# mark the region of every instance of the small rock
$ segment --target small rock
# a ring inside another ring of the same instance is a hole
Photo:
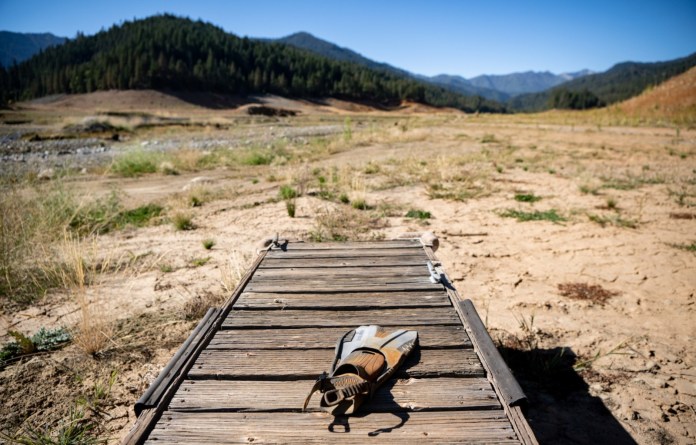
[[[55,172],[53,168],[45,168],[40,171],[37,176],[37,179],[42,180],[50,180],[54,178]]]

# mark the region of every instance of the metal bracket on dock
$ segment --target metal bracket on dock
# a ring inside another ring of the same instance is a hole
[[[427,265],[430,275],[430,281],[434,284],[438,283],[442,283],[443,279],[442,274],[440,270],[440,265],[439,263],[435,264],[432,263],[434,262],[429,261],[428,260]]]

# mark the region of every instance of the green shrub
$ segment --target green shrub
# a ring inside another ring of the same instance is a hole
[[[148,151],[138,150],[134,150],[125,153],[117,157],[112,164],[110,170],[114,173],[126,177],[135,177],[150,173],[155,173],[161,161],[163,156],[159,153]]]
[[[0,350],[0,368],[2,368],[5,362],[13,358],[23,355],[37,352],[48,351],[59,348],[72,339],[70,333],[64,328],[59,328],[50,330],[43,327],[30,338],[19,332],[11,330],[7,332],[15,339],[13,341],[5,345]]]
[[[538,211],[530,212],[520,211],[512,209],[508,209],[500,213],[500,216],[515,218],[519,221],[523,222],[530,221],[550,221],[555,223],[568,220],[566,218],[558,214],[555,209],[553,209],[546,211]]]
[[[173,216],[172,220],[174,227],[178,230],[185,231],[190,230],[194,230],[195,226],[190,215],[183,213],[177,213]]]
[[[404,215],[408,218],[413,218],[422,220],[426,220],[431,218],[432,216],[430,212],[416,209],[411,209]]]
[[[533,194],[534,193],[529,193],[531,194],[516,194],[514,198],[516,201],[521,202],[525,202],[532,203],[540,201],[542,198]]]
[[[292,187],[288,185],[282,185],[279,192],[280,197],[284,200],[288,200],[296,198],[298,195],[297,191]]]

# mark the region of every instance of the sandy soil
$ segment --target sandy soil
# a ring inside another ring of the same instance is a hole
[[[179,232],[167,223],[139,229],[128,229],[99,237],[96,251],[126,265],[119,272],[103,274],[87,291],[90,300],[109,314],[115,328],[112,345],[98,358],[85,358],[76,346],[23,360],[0,371],[3,422],[14,427],[43,415],[53,421],[65,415],[65,407],[116,372],[111,394],[91,415],[100,417],[102,437],[122,438],[134,421],[131,407],[196,323],[183,315],[192,300],[220,301],[236,268],[253,258],[257,241],[276,233],[292,239],[306,239],[325,227],[325,215],[369,215],[369,230],[357,236],[391,239],[404,232],[431,230],[441,237],[440,260],[462,297],[472,299],[531,400],[527,417],[542,443],[696,443],[696,253],[685,248],[696,242],[696,131],[664,128],[609,127],[518,123],[513,117],[468,117],[455,113],[446,116],[396,115],[388,123],[363,114],[352,119],[367,123],[333,153],[302,164],[222,169],[171,176],[151,175],[133,179],[89,175],[64,181],[76,190],[98,197],[117,187],[128,207],[154,201],[176,210],[191,192],[184,189],[195,177],[208,198],[198,207],[189,209],[197,229]],[[40,304],[21,310],[5,309],[0,318],[0,334],[5,341],[9,329],[32,333],[42,326],[70,324],[79,313],[76,301],[60,292],[46,296]],[[375,208],[361,212],[321,198],[313,169],[327,176],[336,171],[351,198],[362,197]],[[589,284],[615,293],[604,302],[563,297],[558,286],[569,283]],[[279,186],[289,181],[306,184],[305,195],[298,199],[296,218],[288,217],[284,203],[277,200]],[[565,221],[520,221],[502,215],[509,209],[527,212],[555,210]],[[478,191],[465,200],[432,198],[434,182]],[[432,213],[426,221],[404,217],[411,207]],[[515,201],[523,193],[542,198],[533,203]],[[213,250],[204,250],[203,239],[215,239]],[[546,364],[541,369],[529,365],[534,361]]]

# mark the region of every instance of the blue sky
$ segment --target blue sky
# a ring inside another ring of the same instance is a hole
[[[0,0],[0,30],[20,32],[51,32],[57,35],[72,37],[79,31],[92,34],[121,21],[167,12],[211,22],[234,34],[255,37],[281,37],[297,31],[307,31],[317,36],[356,51],[367,57],[421,74],[432,75],[444,73],[470,77],[482,74],[503,74],[529,70],[559,73],[589,68],[595,71],[606,70],[616,63],[630,60],[646,62],[668,60],[696,52],[696,0],[669,0],[597,1],[593,0],[517,1],[486,0],[482,1],[428,0],[419,1],[355,0],[337,2],[308,0],[253,0],[237,1],[129,0],[107,1],[49,0]]]

